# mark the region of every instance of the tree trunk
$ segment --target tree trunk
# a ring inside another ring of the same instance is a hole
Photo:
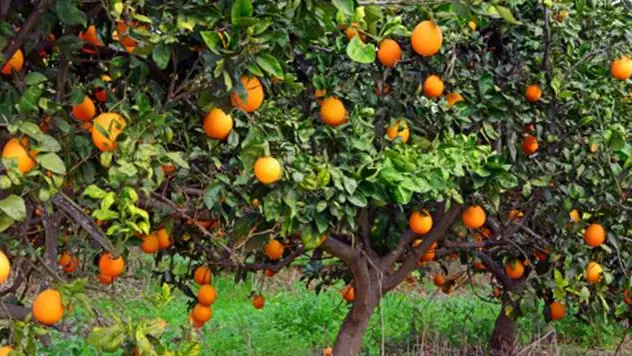
[[[361,349],[363,339],[369,320],[375,309],[379,301],[377,297],[373,298],[368,298],[368,304],[356,299],[351,309],[347,315],[340,329],[336,339],[333,351],[333,355],[338,356],[355,356],[359,354]]]
[[[505,314],[505,303],[503,303],[500,313],[496,321],[494,330],[489,342],[489,351],[491,356],[496,356],[515,355],[515,345],[517,329],[517,325],[516,322]]]

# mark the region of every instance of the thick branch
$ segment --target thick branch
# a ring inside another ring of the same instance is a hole
[[[46,260],[49,266],[53,269],[57,268],[56,260],[57,256],[57,238],[58,222],[54,215],[50,215],[45,208],[42,208],[42,223],[44,228],[45,238],[46,256]]]
[[[508,277],[505,273],[502,267],[498,264],[490,257],[486,254],[482,252],[477,252],[477,256],[483,263],[491,272],[494,276],[507,290],[516,291],[522,288],[522,284]]]
[[[19,48],[21,48],[27,36],[36,26],[43,15],[52,3],[50,0],[41,0],[29,15],[17,34],[9,44],[5,48],[3,52],[3,58],[0,64],[0,68],[4,67],[9,60]]]
[[[24,320],[30,312],[30,309],[22,306],[14,305],[16,304],[0,303],[0,319]]]
[[[52,196],[51,200],[53,204],[63,211],[76,222],[88,233],[90,237],[98,243],[102,248],[118,257],[118,253],[109,239],[107,239],[101,229],[96,225],[92,219],[87,216],[82,210],[77,207],[75,203],[62,193]]]
[[[351,246],[344,243],[330,236],[320,245],[320,248],[332,255],[338,258],[348,265],[350,266],[358,259],[358,255]]]
[[[452,226],[458,215],[461,208],[460,204],[453,203],[449,210],[444,215],[430,232],[430,233],[424,236],[423,241],[418,247],[414,249],[397,271],[388,278],[385,283],[384,290],[388,291],[396,287],[402,280],[408,276],[411,271],[415,269],[420,258],[430,247],[434,243],[438,241],[444,237],[448,229]],[[389,253],[381,262],[382,266],[391,267],[383,264],[386,260],[386,257],[391,258]],[[396,256],[391,263],[392,263],[398,258]]]

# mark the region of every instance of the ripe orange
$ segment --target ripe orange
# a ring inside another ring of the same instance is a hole
[[[524,273],[524,265],[521,261],[517,260],[509,262],[508,261],[505,265],[505,273],[512,279],[521,279]]]
[[[349,285],[347,286],[345,286],[342,291],[342,295],[345,301],[352,303],[355,299],[355,291],[353,286]]]
[[[97,87],[94,92],[96,98],[99,102],[103,103],[107,102],[107,91],[105,88],[101,88]]]
[[[156,232],[156,237],[158,238],[158,242],[159,246],[161,249],[165,249],[170,247],[171,243],[170,237],[168,231],[164,228],[160,229]]]
[[[173,174],[176,170],[176,167],[172,164],[168,164],[166,165],[162,165],[161,168],[163,172],[167,175]]]
[[[75,271],[79,264],[79,262],[76,256],[74,256],[67,252],[66,252],[60,256],[59,261],[58,261],[60,265],[66,273],[71,273]]]
[[[276,273],[268,269],[265,269],[264,273],[266,277],[273,277]]]
[[[255,295],[252,299],[252,303],[256,310],[257,309],[261,309],[264,307],[265,303],[265,298],[261,295]]]
[[[24,58],[23,53],[21,49],[17,49],[13,56],[11,58],[5,65],[2,69],[1,72],[6,75],[11,75],[12,71],[19,72],[22,70],[24,62]]]
[[[482,271],[486,270],[486,266],[480,261],[477,260],[472,263],[472,267],[477,271]]]
[[[347,121],[347,113],[344,105],[341,100],[335,97],[327,97],[323,102],[321,106],[320,113],[320,117],[323,122],[328,125],[335,127],[339,126]]]
[[[561,320],[565,315],[565,309],[564,305],[559,302],[555,301],[549,305],[550,316],[552,320],[556,321],[557,320]]]
[[[283,245],[278,241],[278,240],[274,239],[268,242],[264,247],[264,252],[267,257],[271,260],[275,261],[279,259],[283,255],[284,249]]]
[[[429,20],[425,20],[416,25],[411,35],[411,45],[416,53],[423,56],[432,56],[439,52],[443,39],[440,27],[434,22]]]
[[[525,93],[526,99],[530,102],[537,102],[541,97],[542,92],[538,84],[530,84],[526,89]]]
[[[599,282],[601,280],[602,276],[603,270],[600,264],[596,263],[598,262],[591,261],[587,266],[585,270],[585,277],[586,281],[590,284],[594,284]]]
[[[316,89],[314,92],[314,99],[315,99],[317,104],[320,105],[322,105],[323,99],[326,95],[327,91],[326,89]]]
[[[151,254],[152,254],[158,251],[159,247],[159,243],[158,239],[156,235],[152,233],[143,238],[143,241],[140,246],[141,250],[146,253]]]
[[[2,346],[4,347],[0,347],[0,356],[8,356],[14,349],[12,347],[8,346]]]
[[[473,31],[475,31],[477,27],[477,23],[474,21],[469,21],[468,24],[469,28]]]
[[[10,262],[8,258],[5,253],[0,251],[0,283],[4,283],[7,279],[10,273],[10,266],[11,268]]]
[[[442,287],[445,285],[446,281],[445,276],[442,274],[435,274],[433,278],[433,283],[438,287]]]
[[[348,39],[349,40],[358,35],[362,42],[366,42],[366,38],[362,33],[359,28],[359,24],[357,22],[353,22],[349,27],[345,29],[345,33]]]
[[[208,306],[203,305],[199,303],[194,306],[191,313],[192,317],[192,318],[200,323],[206,323],[211,318],[213,313],[211,308]]]
[[[114,282],[114,277],[110,276],[105,276],[101,274],[99,274],[98,277],[100,283],[104,285],[108,285]]]
[[[444,84],[440,77],[436,75],[429,75],[425,80],[423,84],[423,91],[424,95],[430,98],[435,98],[441,96],[444,90]]]
[[[530,135],[526,135],[522,143],[522,149],[525,154],[529,155],[533,154],[538,151],[539,146],[537,140],[534,136]]]
[[[280,164],[278,160],[272,157],[261,157],[257,159],[254,165],[254,172],[256,177],[261,183],[266,184],[271,184],[276,182],[281,179],[282,173],[282,169]]]
[[[333,349],[330,347],[328,347],[323,350],[323,356],[332,356],[333,352]]]
[[[606,232],[602,225],[595,223],[589,225],[586,229],[584,233],[584,239],[586,243],[591,247],[595,247],[599,246],[605,242],[606,236]]]
[[[615,78],[619,80],[625,80],[629,79],[632,75],[632,59],[626,56],[622,56],[612,62],[611,67],[611,75]]]
[[[61,294],[56,290],[52,289],[48,289],[41,292],[35,299],[32,306],[33,317],[41,323],[47,325],[53,325],[63,318],[64,308],[62,303]]]
[[[222,140],[226,139],[232,130],[233,126],[233,120],[231,116],[224,113],[224,111],[218,108],[213,108],[205,117],[203,123],[204,130],[207,136],[210,138],[218,140]]]
[[[433,225],[433,221],[432,217],[427,210],[423,210],[419,211],[414,211],[409,217],[409,227],[415,234],[422,235],[427,233],[431,230]]]
[[[200,266],[195,269],[194,274],[194,280],[200,285],[205,285],[210,284],[210,283],[212,279],[212,272],[208,267],[204,266]]]
[[[7,141],[4,147],[2,153],[2,158],[17,161],[17,166],[18,170],[25,174],[32,170],[35,166],[36,162],[31,156],[24,145],[16,138],[12,138]]]
[[[565,10],[563,10],[557,13],[559,14],[556,15],[556,19],[558,22],[562,22],[563,21],[569,16],[569,12]]]
[[[95,54],[96,50],[92,47],[103,47],[103,43],[98,38],[96,29],[95,25],[90,25],[86,30],[79,33],[79,38],[83,41],[89,43],[94,46],[87,45],[82,48],[82,51],[87,54]]]
[[[197,298],[199,303],[203,305],[208,306],[212,305],[215,301],[217,297],[217,293],[215,289],[215,288],[208,284],[204,285],[202,285],[198,291]]]
[[[115,33],[119,41],[124,47],[128,53],[132,53],[137,45],[137,40],[130,36],[130,32],[126,23],[119,21],[116,25],[116,31]],[[139,26],[145,28],[147,26]]]
[[[448,108],[452,107],[456,103],[464,100],[461,94],[457,93],[449,93],[446,95],[446,99],[448,104]]]
[[[469,228],[474,229],[479,228],[483,226],[486,220],[486,215],[484,210],[481,206],[475,205],[476,206],[471,206],[466,209],[462,214],[462,219],[465,226]]]
[[[495,287],[492,292],[492,295],[496,298],[498,298],[500,296],[501,292],[499,288],[497,287]]]
[[[242,76],[240,80],[243,86],[246,91],[246,99],[245,104],[242,100],[239,93],[234,91],[231,95],[231,102],[233,106],[238,108],[246,112],[253,112],[257,110],[262,105],[264,98],[264,91],[261,83],[257,77],[252,77]]]
[[[410,132],[406,120],[397,120],[393,125],[388,128],[386,133],[388,138],[393,141],[396,137],[400,137],[405,144],[409,140]]]
[[[535,255],[537,260],[540,262],[546,261],[547,257],[548,259],[548,255],[546,252],[539,249],[535,249],[534,252]]]
[[[581,214],[578,209],[574,209],[569,212],[569,217],[571,221],[571,222],[576,223],[580,221],[581,221]]]
[[[629,290],[627,289],[626,288],[623,292],[624,296],[624,303],[628,305],[632,304],[632,300],[630,296]]]
[[[435,248],[431,247],[426,252],[421,258],[420,262],[429,262],[434,260],[436,256],[436,253]]]
[[[90,97],[85,96],[83,101],[79,104],[72,107],[72,112],[75,117],[79,120],[84,122],[89,121],[94,117],[96,113],[96,109],[94,103]]]
[[[377,57],[381,64],[382,64],[386,67],[393,67],[401,58],[401,49],[398,43],[391,39],[385,39],[380,42],[378,51],[377,52]]]
[[[99,262],[99,268],[102,276],[118,277],[124,270],[125,264],[123,257],[121,256],[113,259],[110,252],[106,252],[101,255]]]
[[[512,221],[516,221],[523,217],[524,214],[520,211],[517,209],[511,209],[508,215],[508,220]]]
[[[91,130],[92,134],[92,140],[95,146],[102,151],[113,151],[116,147],[116,139],[126,126],[126,123],[122,116],[116,113],[107,112],[109,113],[102,113],[93,120],[93,126]],[[101,132],[107,133],[107,136]]]

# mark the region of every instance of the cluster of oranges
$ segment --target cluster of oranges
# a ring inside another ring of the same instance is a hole
[[[157,231],[151,233],[143,238],[143,241],[140,246],[141,250],[145,253],[150,254],[156,253],[160,249],[168,249],[171,245],[171,240],[168,231],[164,228],[162,228]]]
[[[201,328],[204,324],[210,320],[213,314],[212,305],[216,300],[217,296],[217,293],[215,289],[211,284],[212,278],[212,272],[207,266],[199,266],[194,271],[193,277],[195,281],[200,287],[197,294],[197,299],[198,303],[194,306],[189,315],[190,320],[196,328]]]

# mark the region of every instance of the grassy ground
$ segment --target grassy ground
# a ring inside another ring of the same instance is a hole
[[[229,275],[216,278],[214,284],[220,294],[214,308],[213,318],[202,330],[204,355],[295,355],[316,354],[324,347],[332,345],[337,331],[349,307],[342,303],[338,286],[318,295],[304,287],[292,272],[266,279],[263,292],[266,297],[266,306],[261,310],[255,310],[250,303],[251,283],[234,284]],[[436,288],[429,285],[389,294],[371,320],[364,342],[364,350],[370,355],[379,354],[383,340],[387,352],[408,353],[430,345],[435,352],[439,346],[447,350],[480,348],[485,345],[499,309],[498,305],[482,301],[466,291],[447,297],[434,293]],[[158,286],[147,279],[118,281],[113,295],[126,304],[124,314],[132,318],[161,317],[168,322],[168,340],[180,336],[180,326],[188,323],[187,312],[187,298],[178,291],[174,291],[175,299],[163,307],[156,307],[140,294],[151,295],[159,291]],[[603,327],[597,331],[590,327],[567,318],[555,324],[558,339],[565,343],[556,350],[582,349],[587,347],[612,349],[620,339],[622,332],[612,327]],[[52,344],[42,351],[49,354],[80,355],[97,354],[96,350],[85,344],[82,334],[87,333],[86,325],[91,323],[79,309],[64,324],[80,336],[74,337],[59,334],[52,338]],[[541,314],[535,313],[520,319],[520,345],[526,345],[553,329],[545,323]],[[95,299],[96,306],[107,315],[109,309],[120,312],[122,308],[103,295]],[[547,339],[546,344],[550,346],[551,340]]]

